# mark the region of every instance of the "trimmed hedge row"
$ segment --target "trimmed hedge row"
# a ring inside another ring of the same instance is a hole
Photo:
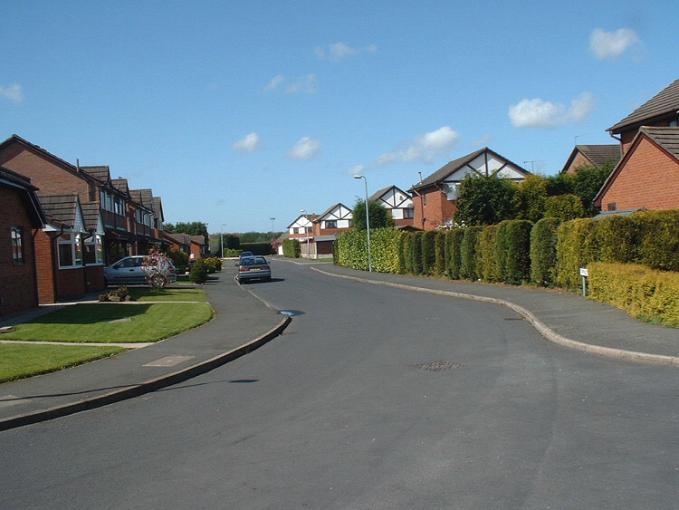
[[[264,242],[260,243],[240,243],[240,251],[249,251],[253,253],[253,255],[269,255],[274,253],[274,251],[271,243]]]
[[[402,248],[401,239],[404,233],[393,229],[371,229],[371,254],[373,271],[395,273],[406,272],[402,265],[403,255],[401,254]],[[335,244],[335,257],[338,265],[364,270],[368,270],[367,241],[366,230],[352,230],[339,234]]]
[[[628,264],[595,262],[588,265],[590,295],[593,299],[614,305],[624,310],[634,317],[652,322],[656,322],[673,327],[679,327],[679,273],[654,270],[637,264]]]
[[[301,255],[301,247],[299,241],[296,239],[286,239],[282,242],[283,252],[283,256],[291,258],[299,258]]]

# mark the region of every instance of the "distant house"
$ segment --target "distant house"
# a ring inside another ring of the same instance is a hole
[[[313,223],[319,216],[315,214],[301,214],[287,227],[288,231],[288,238],[292,239],[296,239],[300,241],[305,241],[307,237],[313,234]]]
[[[369,201],[377,203],[389,211],[391,217],[394,221],[395,225],[401,227],[412,226],[414,222],[414,212],[413,203],[411,195],[394,185],[377,190],[369,199]]]
[[[457,202],[459,186],[467,175],[489,176],[516,181],[522,181],[530,173],[520,166],[487,147],[485,147],[455,160],[451,161],[424,179],[418,184],[412,187],[414,212],[414,226],[427,230],[432,230],[442,226],[451,225],[454,215],[457,210]]]
[[[606,181],[594,199],[595,205],[605,212],[632,209],[679,209],[679,127],[641,127],[628,145],[625,154]]]
[[[621,157],[621,149],[619,144],[609,144],[605,145],[576,145],[571,152],[560,173],[573,174],[580,168],[584,166],[600,166],[607,163],[617,164]]]
[[[679,127],[679,78],[671,84],[631,113],[608,129],[610,135],[619,138],[623,155],[630,149],[641,126],[656,127]]]
[[[182,251],[192,260],[202,258],[207,255],[208,251],[204,236],[200,235],[191,235],[183,233],[172,233],[163,231],[162,235],[168,245],[168,249],[172,251]]]
[[[33,239],[33,232],[43,227],[45,220],[40,204],[30,180],[0,166],[0,318],[38,306],[37,280],[35,250]]]
[[[302,256],[310,258],[327,257],[332,256],[334,244],[337,233],[346,231],[352,228],[352,210],[341,203],[336,203],[312,220],[312,226],[311,235],[306,238],[308,242],[300,239]]]

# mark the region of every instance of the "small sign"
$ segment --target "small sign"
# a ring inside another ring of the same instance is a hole
[[[580,276],[584,277],[588,277],[588,269],[586,268],[579,268]]]

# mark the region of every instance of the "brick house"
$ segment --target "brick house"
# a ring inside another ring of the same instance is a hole
[[[155,225],[155,214],[153,210],[153,195],[151,189],[130,189],[129,194],[132,199],[129,204],[131,211],[131,217],[132,231],[135,237],[135,249],[138,254],[146,254],[151,248],[160,247],[160,238],[156,236]]]
[[[204,236],[200,235],[191,235],[183,233],[172,233],[163,231],[162,235],[170,251],[182,251],[192,260],[202,258],[208,254]]]
[[[454,216],[457,209],[456,203],[460,184],[467,175],[490,176],[519,182],[529,175],[528,171],[487,147],[485,147],[448,163],[411,188],[413,195],[414,219],[414,226],[426,230],[433,230],[439,227],[452,225]]]
[[[37,231],[43,227],[45,220],[40,204],[30,180],[0,166],[0,319],[7,316],[38,306],[38,296],[33,232]]]
[[[600,166],[608,163],[617,164],[621,157],[621,149],[619,144],[607,144],[605,145],[576,145],[570,154],[560,173],[573,174],[580,168],[584,166]]]
[[[389,211],[390,216],[394,220],[394,224],[398,227],[414,226],[414,209],[411,195],[394,185],[392,185],[379,190],[369,197],[369,201],[377,203]]]
[[[313,223],[319,216],[315,214],[301,214],[287,227],[288,231],[288,238],[292,239],[296,239],[301,242],[304,242],[313,232]]]
[[[627,146],[626,153],[606,181],[594,199],[594,204],[604,212],[637,209],[679,209],[679,127],[641,127],[632,141]]]
[[[312,235],[311,242],[302,244],[302,255],[311,258],[325,257],[332,256],[334,244],[337,233],[352,229],[352,210],[340,202],[332,206],[312,220]]]

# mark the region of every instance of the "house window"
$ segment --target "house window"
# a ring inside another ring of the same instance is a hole
[[[12,259],[14,263],[19,264],[23,264],[24,262],[23,234],[23,230],[18,227],[11,227],[11,237]]]
[[[337,228],[337,221],[335,220],[326,220],[325,224],[325,228],[329,229],[332,228]]]
[[[406,219],[413,219],[414,217],[414,208],[404,208],[403,211],[403,217]]]
[[[59,264],[59,268],[69,268],[82,266],[83,258],[81,239],[79,234],[64,234],[57,239]]]
[[[617,209],[617,203],[613,202],[607,204],[607,210],[610,211],[616,211]]]
[[[124,216],[123,208],[123,204],[124,204],[122,200],[118,198],[115,198],[114,201],[114,213],[120,216]]]
[[[97,234],[87,238],[84,244],[84,261],[86,265],[104,264],[104,260],[102,236]]]

